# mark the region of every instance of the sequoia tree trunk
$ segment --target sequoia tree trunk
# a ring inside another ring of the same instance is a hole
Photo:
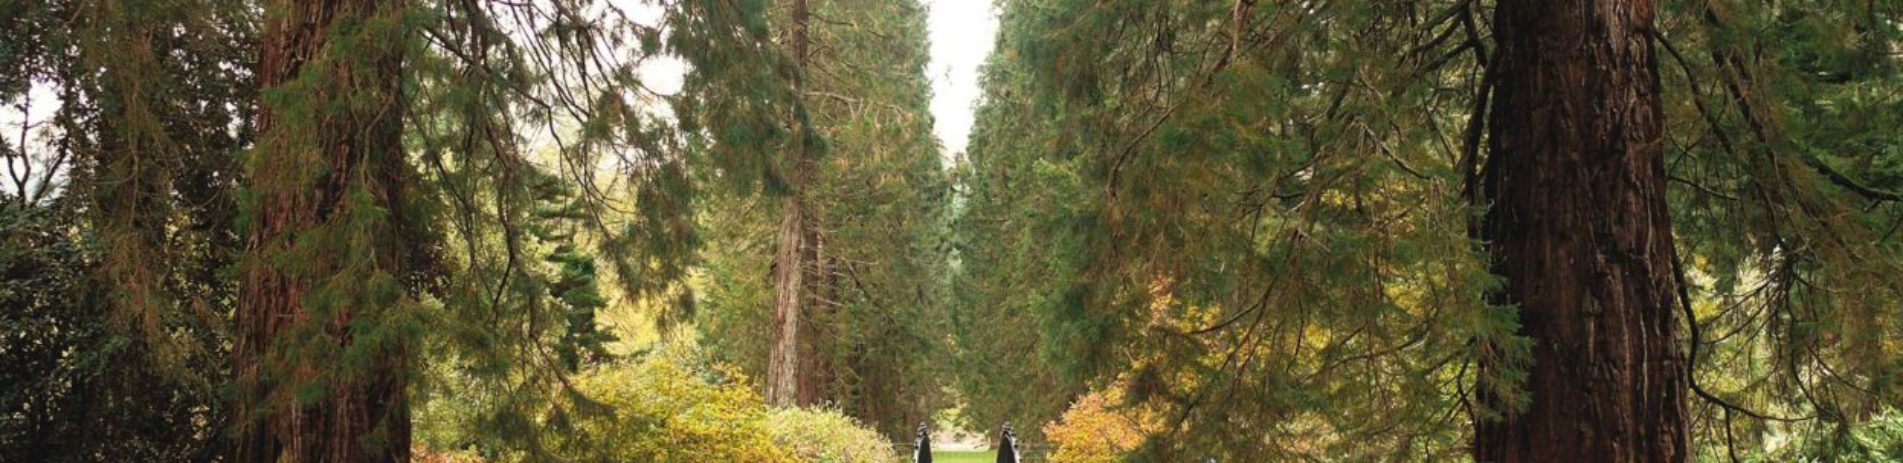
[[[403,38],[400,0],[273,0],[265,7],[266,27],[258,80],[265,91],[258,122],[260,139],[248,163],[247,258],[243,266],[233,359],[237,385],[235,462],[392,462],[409,460],[410,438],[404,330],[388,326],[402,299],[407,253],[403,210],[408,170],[401,144]]]
[[[803,376],[812,374],[802,367],[810,361],[810,355],[801,355],[808,343],[800,339],[806,321],[802,309],[809,299],[810,274],[816,262],[816,242],[811,221],[817,218],[806,209],[805,196],[807,187],[815,173],[815,162],[808,153],[805,128],[795,125],[795,136],[789,152],[787,181],[790,192],[783,200],[783,217],[778,232],[775,265],[774,338],[769,355],[766,400],[769,405],[784,407],[810,404],[810,381]],[[807,65],[807,26],[808,6],[806,0],[794,0],[792,8],[792,50],[800,72],[804,72]]]
[[[1687,460],[1684,366],[1675,334],[1674,244],[1667,208],[1658,76],[1650,38],[1655,13],[1651,0],[1501,0],[1496,11],[1496,92],[1489,117],[1490,152],[1482,177],[1482,195],[1490,203],[1482,229],[1503,288],[1491,295],[1492,302],[1518,306],[1521,332],[1534,342],[1525,388],[1531,399],[1526,409],[1477,424],[1473,454],[1480,462],[1675,462]],[[1502,408],[1499,397],[1483,394],[1481,401]],[[1495,371],[1508,366],[1482,364]]]
[[[803,189],[803,181],[794,182],[794,192],[783,200],[783,216],[778,233],[775,266],[774,338],[769,355],[766,400],[769,405],[783,407],[803,405],[801,399],[803,364],[801,333],[806,324],[801,310],[806,298],[806,267],[810,266],[808,260],[805,210],[798,192]],[[793,179],[805,178],[807,169],[796,154]]]

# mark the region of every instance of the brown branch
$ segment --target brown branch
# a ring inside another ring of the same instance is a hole
[[[1686,185],[1698,191],[1714,197],[1730,201],[1738,201],[1737,197],[1725,194],[1709,187],[1675,175],[1668,174],[1668,181],[1675,182]]]
[[[1807,156],[1800,153],[1797,157],[1832,183],[1873,201],[1903,202],[1903,193],[1888,191],[1871,187],[1833,168],[1815,156]],[[1737,82],[1727,78],[1726,86],[1758,142],[1771,145],[1772,139],[1764,122],[1757,113]],[[1662,34],[1651,32],[1651,36],[1672,56],[1685,74],[1688,81],[1695,90],[1699,82],[1681,53]],[[1707,109],[1700,98],[1694,98],[1695,105],[1727,152],[1735,153],[1728,138],[1719,126],[1715,116]],[[1716,57],[1721,65],[1728,65],[1742,75],[1745,71],[1734,57]],[[1706,21],[1714,27],[1723,27],[1722,23],[1714,14],[1707,12]]]
[[[1870,187],[1831,167],[1822,160],[1812,156],[1799,156],[1803,161],[1833,183],[1873,201],[1896,202],[1903,202],[1903,193],[1888,191]]]
[[[1490,99],[1497,77],[1494,71],[1493,58],[1482,44],[1471,9],[1461,12],[1463,27],[1467,34],[1476,65],[1481,67],[1481,82],[1471,110],[1465,133],[1462,157],[1457,166],[1463,176],[1462,196],[1470,206],[1479,205],[1478,190],[1480,181],[1479,164],[1479,152],[1486,125],[1486,117],[1489,109]],[[1470,220],[1469,236],[1478,237],[1479,227]]]
[[[1728,411],[1733,411],[1762,420],[1789,422],[1807,421],[1816,418],[1815,415],[1798,418],[1793,418],[1769,415],[1745,408],[1712,394],[1699,384],[1696,373],[1699,346],[1703,343],[1700,325],[1697,320],[1688,289],[1688,283],[1681,257],[1674,250],[1672,266],[1677,285],[1678,298],[1689,329],[1690,336],[1689,349],[1686,365],[1686,377],[1691,390],[1699,397]]]

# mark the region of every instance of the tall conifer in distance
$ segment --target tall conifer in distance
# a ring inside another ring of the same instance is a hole
[[[825,280],[818,250],[821,239],[816,214],[810,213],[807,196],[819,153],[811,152],[807,137],[812,136],[802,124],[795,124],[793,141],[786,146],[786,158],[780,170],[787,190],[782,200],[780,225],[777,233],[774,264],[773,339],[766,379],[766,399],[769,404],[782,407],[814,404],[818,397],[816,379],[820,369],[814,362],[810,340],[801,340],[809,329],[808,313],[817,307],[816,290]],[[802,89],[809,62],[809,31],[810,13],[807,0],[792,0],[788,46],[794,62],[793,87],[796,93]]]
[[[944,402],[940,384],[947,325],[943,301],[948,181],[929,115],[930,84],[924,69],[927,61],[926,10],[916,1],[858,0],[807,0],[802,28],[798,2],[778,1],[769,14],[791,71],[798,70],[798,107],[778,114],[785,139],[766,138],[778,147],[780,189],[762,197],[722,194],[709,201],[701,225],[710,235],[706,258],[709,279],[696,292],[706,298],[701,325],[711,352],[762,377],[770,399],[776,386],[798,391],[786,403],[807,404],[831,402],[896,439],[907,438],[913,425]],[[782,309],[790,302],[801,304],[797,324],[787,324]],[[788,257],[790,239],[799,239],[807,251]],[[804,61],[795,54],[802,32],[807,45]],[[774,333],[769,337],[731,337],[732,332]],[[800,222],[805,230],[797,236],[787,234]],[[807,162],[788,164],[796,151]],[[744,146],[744,139],[723,143],[729,147]],[[797,340],[787,341],[788,329],[797,330]],[[792,257],[804,263],[786,265]]]

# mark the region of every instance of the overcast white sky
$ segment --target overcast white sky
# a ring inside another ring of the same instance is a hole
[[[927,71],[932,80],[934,93],[931,107],[935,120],[935,132],[945,148],[947,157],[958,155],[964,150],[973,120],[972,106],[979,96],[978,69],[992,49],[997,23],[992,0],[923,0],[931,13],[928,20],[931,60]]]
[[[921,0],[929,12],[928,23],[931,59],[926,72],[931,80],[934,95],[931,107],[935,122],[934,131],[945,149],[944,155],[948,162],[964,150],[973,120],[972,106],[981,93],[978,86],[979,68],[992,50],[998,21],[992,0]],[[679,91],[681,63],[671,58],[659,58],[644,68],[644,77],[652,87],[664,93]],[[651,23],[659,20],[663,12],[658,7],[634,0],[609,0],[631,14],[637,22]]]
[[[998,21],[992,0],[921,0],[929,12],[928,23],[931,59],[926,71],[932,82],[933,96],[931,107],[935,122],[934,132],[945,149],[944,155],[948,162],[964,150],[973,120],[972,108],[981,93],[978,85],[979,69],[993,47]],[[663,93],[679,90],[680,62],[663,57],[645,69],[648,82]],[[640,22],[656,22],[662,13],[657,7],[630,0],[611,0],[619,4]]]

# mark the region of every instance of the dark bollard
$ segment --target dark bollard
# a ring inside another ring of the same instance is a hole
[[[1007,422],[1002,428],[997,455],[995,463],[1018,463],[1019,459],[1016,447],[1016,439],[1012,428]]]
[[[928,430],[926,423],[922,422],[918,425],[914,459],[915,463],[932,463],[931,445]]]

